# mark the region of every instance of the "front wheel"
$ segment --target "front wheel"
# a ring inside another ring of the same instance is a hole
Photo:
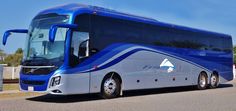
[[[199,77],[198,78],[198,83],[197,87],[199,90],[203,90],[206,89],[207,85],[207,77],[206,73],[200,73]]]
[[[111,78],[113,77],[108,77],[107,79],[106,77],[102,83],[102,89],[101,91],[102,97],[108,99],[118,97],[120,93],[121,88],[121,84],[118,78],[115,77]]]

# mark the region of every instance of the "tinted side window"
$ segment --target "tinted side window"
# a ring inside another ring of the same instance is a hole
[[[150,44],[159,46],[163,46],[181,48],[186,48],[200,50],[223,51],[229,51],[229,50],[231,46],[226,46],[225,43],[227,40],[227,43],[232,45],[231,41],[221,37],[219,37],[215,35],[198,32],[182,30],[176,28],[172,28],[160,26],[159,25],[147,24],[119,19],[106,17],[95,15],[91,15],[91,21],[92,19],[91,28],[91,47],[100,50],[114,43],[121,42],[129,43],[144,44]]]
[[[78,31],[87,32],[91,31],[90,30],[91,23],[90,19],[91,20],[90,18],[91,16],[87,14],[81,14],[83,15],[78,15],[75,20],[75,24],[78,24],[79,28],[78,27]]]
[[[117,43],[125,42],[126,43],[145,43],[144,39],[145,40],[149,40],[148,39],[143,37],[142,34],[142,28],[143,30],[142,24],[136,22],[126,21],[124,20],[111,18],[99,16],[93,16],[92,19],[92,47],[97,48],[100,50],[112,44]]]

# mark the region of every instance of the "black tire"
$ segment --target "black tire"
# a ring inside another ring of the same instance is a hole
[[[101,87],[101,96],[106,99],[109,99],[118,97],[120,94],[121,87],[121,83],[119,79],[117,77],[113,76],[112,78],[108,77],[103,80]],[[112,87],[111,89],[108,87],[112,86],[110,87],[114,86],[115,84],[115,88],[113,89]],[[114,82],[111,82],[112,81]],[[108,93],[109,92],[111,93]]]
[[[210,80],[210,85],[209,86],[211,89],[216,88],[218,87],[219,83],[219,76],[216,74],[212,74]]]
[[[198,78],[198,82],[197,89],[202,90],[206,89],[208,83],[207,78],[207,74],[203,72],[201,73],[200,74]]]

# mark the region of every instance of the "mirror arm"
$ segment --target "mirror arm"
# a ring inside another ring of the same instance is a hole
[[[78,25],[74,24],[54,24],[56,25],[52,25],[50,28],[49,35],[49,40],[50,42],[54,42],[56,34],[58,28],[66,28],[73,29],[78,28]]]
[[[12,29],[14,30],[9,30],[5,32],[12,33],[28,33],[28,30],[24,29]]]
[[[84,41],[80,43],[79,47],[82,47],[80,46],[87,42],[90,40],[88,39],[86,40],[84,40]]]
[[[13,33],[28,33],[28,30],[24,29],[15,29],[11,30],[8,30],[4,33],[3,38],[2,44],[5,45],[7,41],[7,38]]]

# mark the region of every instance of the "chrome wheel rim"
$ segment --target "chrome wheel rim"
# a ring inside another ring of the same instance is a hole
[[[205,87],[206,83],[206,79],[205,76],[202,75],[200,78],[200,85],[201,87]]]
[[[110,78],[108,79],[104,82],[104,92],[108,95],[112,95],[115,91],[117,87],[117,85],[114,79]]]
[[[217,84],[217,77],[214,75],[212,75],[211,78],[211,85],[214,86]]]

